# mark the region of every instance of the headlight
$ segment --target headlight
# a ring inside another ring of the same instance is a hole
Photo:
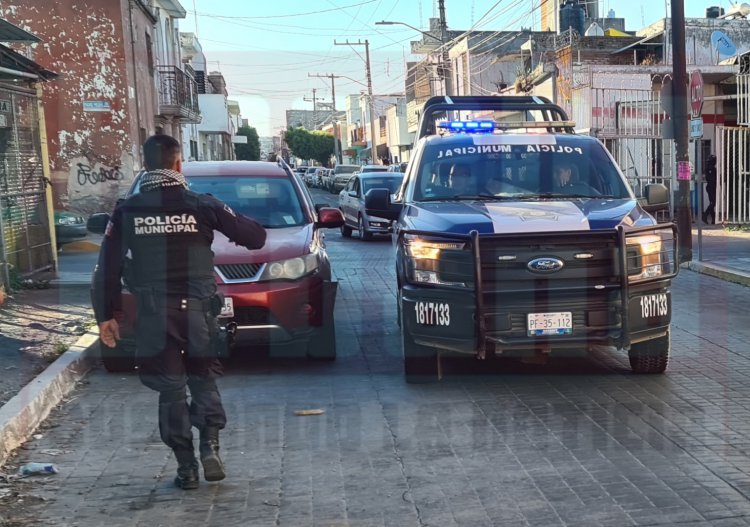
[[[627,269],[629,281],[632,282],[660,276],[663,274],[663,263],[662,259],[663,249],[663,243],[660,236],[653,234],[647,234],[627,238]]]
[[[82,223],[79,218],[66,216],[64,217],[59,217],[57,221],[58,224],[63,225],[74,225],[80,223]]]
[[[319,267],[317,253],[311,253],[303,256],[275,262],[269,262],[257,281],[282,280],[295,280],[312,273]]]
[[[465,242],[438,242],[406,237],[404,241],[406,272],[408,279],[414,283],[465,287],[469,287],[473,280],[472,254],[465,250]]]

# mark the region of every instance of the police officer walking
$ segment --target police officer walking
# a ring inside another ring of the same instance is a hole
[[[121,281],[126,255],[130,252],[129,268],[124,279],[137,300],[136,343],[136,361],[143,384],[159,393],[158,421],[161,438],[174,451],[178,464],[175,484],[182,489],[196,489],[199,483],[199,472],[194,450],[192,426],[200,431],[199,453],[206,481],[217,481],[225,478],[224,466],[219,456],[219,431],[225,427],[226,417],[215,380],[223,371],[212,341],[218,329],[217,317],[222,301],[216,294],[211,246],[215,230],[220,231],[236,244],[252,249],[264,247],[266,236],[265,229],[255,221],[235,212],[227,205],[209,195],[191,192],[182,173],[180,142],[167,135],[154,135],[143,144],[146,173],[141,177],[139,190],[117,206],[106,229],[93,282],[93,302],[101,340],[106,346],[115,347],[119,336],[118,324],[113,314],[121,293]],[[186,388],[190,389],[190,401],[188,405]]]

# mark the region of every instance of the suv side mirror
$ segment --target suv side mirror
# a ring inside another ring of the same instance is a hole
[[[331,206],[327,203],[317,203],[319,204],[315,204],[315,209],[317,213],[321,213],[320,212],[321,209],[330,207]]]
[[[397,220],[401,214],[402,204],[395,204],[391,202],[391,193],[389,189],[383,188],[376,188],[368,191],[365,196],[365,210],[368,215],[379,217],[391,220]]]
[[[93,233],[98,234],[104,234],[107,226],[110,220],[110,215],[106,213],[97,213],[92,215],[91,215],[87,221],[87,230]]]
[[[662,184],[655,183],[646,185],[644,191],[644,195],[646,199],[646,203],[642,206],[647,212],[651,213],[669,209],[669,191],[667,187]]]

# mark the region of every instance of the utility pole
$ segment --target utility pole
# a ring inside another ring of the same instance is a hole
[[[444,81],[444,85],[445,95],[452,95],[452,78],[450,64],[450,60],[447,45],[448,40],[447,25],[444,0],[438,0],[439,12],[439,23],[441,46],[441,53],[442,73]]]
[[[678,193],[677,200],[677,220],[680,263],[692,261],[692,222],[690,206],[690,172],[689,157],[687,85],[684,0],[671,0],[671,21],[673,64],[672,89],[674,125],[674,136],[676,152]]]
[[[366,68],[367,84],[369,104],[370,123],[371,133],[371,163],[376,165],[376,148],[374,102],[374,98],[372,88],[372,80],[369,50],[369,41],[365,40],[363,43],[360,39],[356,42],[350,42],[348,41],[341,43],[334,41],[334,45],[364,46],[366,58],[365,57]]]
[[[342,163],[341,154],[339,148],[339,140],[338,125],[335,118],[336,110],[335,81],[336,78],[341,78],[341,76],[337,76],[333,74],[322,75],[318,74],[313,75],[308,73],[308,77],[327,78],[331,80],[332,104],[332,122],[334,134],[334,153],[337,164]]]
[[[316,94],[317,88],[312,89],[313,94],[312,98],[303,97],[303,100],[309,102],[313,102],[313,130],[317,129],[317,99]]]

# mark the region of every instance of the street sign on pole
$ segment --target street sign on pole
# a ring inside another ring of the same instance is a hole
[[[690,81],[690,91],[691,113],[694,119],[701,116],[704,99],[704,87],[702,73],[698,70],[691,72]]]
[[[690,137],[695,139],[703,137],[703,119],[699,117],[700,118],[694,118],[690,120]]]

